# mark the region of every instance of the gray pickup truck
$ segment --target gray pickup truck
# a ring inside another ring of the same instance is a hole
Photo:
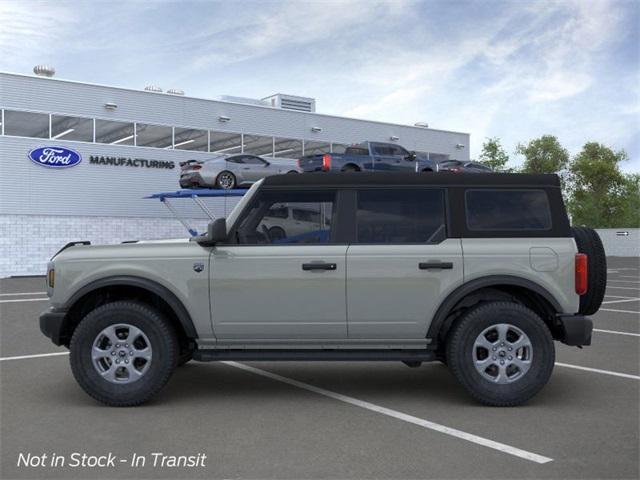
[[[298,166],[304,172],[422,172],[434,172],[438,170],[438,163],[428,158],[426,154],[419,154],[415,152],[411,152],[399,145],[390,143],[370,142],[365,142],[353,145],[346,147],[344,154],[328,153],[304,156],[298,160]]]
[[[69,346],[71,369],[80,386],[93,398],[112,406],[140,405],[159,391],[169,379],[175,367],[190,360],[401,361],[411,367],[435,360],[443,361],[471,395],[486,405],[512,406],[525,402],[545,386],[555,364],[554,340],[575,346],[590,345],[592,324],[588,317],[599,309],[606,285],[606,260],[600,239],[592,229],[570,227],[556,175],[485,174],[364,174],[332,174],[286,175],[265,178],[251,187],[226,219],[213,220],[205,235],[183,240],[100,245],[75,242],[54,256],[48,268],[47,278],[50,307],[40,318],[40,330],[57,345]],[[304,223],[287,213],[304,210]],[[274,234],[275,221],[282,230]]]

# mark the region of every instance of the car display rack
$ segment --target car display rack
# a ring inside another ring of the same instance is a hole
[[[248,191],[245,189],[231,189],[227,190],[211,189],[184,189],[172,192],[162,192],[143,197],[147,199],[159,199],[169,210],[172,214],[187,230],[191,236],[195,236],[199,235],[198,231],[191,227],[187,221],[180,214],[171,202],[172,199],[190,199],[208,216],[211,221],[215,220],[215,216],[202,200],[202,198],[223,197],[241,197]]]

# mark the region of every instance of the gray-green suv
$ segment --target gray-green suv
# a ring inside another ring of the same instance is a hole
[[[176,366],[188,361],[240,360],[401,361],[412,367],[434,360],[444,361],[470,394],[485,404],[506,406],[520,404],[535,395],[548,380],[554,365],[554,339],[575,346],[590,345],[592,322],[586,317],[599,309],[606,284],[606,261],[600,239],[592,229],[570,228],[556,175],[500,174],[336,174],[278,175],[255,183],[227,218],[212,221],[206,234],[189,240],[98,245],[75,241],[52,258],[47,277],[51,306],[40,318],[41,331],[57,345],[69,346],[72,371],[83,390],[99,401],[116,406],[139,405],[161,390]],[[277,236],[273,234],[273,212],[287,208],[312,212],[298,225],[283,223]]]

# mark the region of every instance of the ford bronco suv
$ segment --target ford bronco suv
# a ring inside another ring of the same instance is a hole
[[[434,174],[319,174],[271,176],[252,185],[228,217],[210,222],[207,233],[187,241],[133,242],[117,245],[90,245],[86,242],[74,242],[55,255],[48,268],[49,309],[40,318],[40,328],[55,344],[69,347],[72,372],[82,388],[95,399],[115,407],[143,404],[166,384],[175,367],[190,360],[400,361],[414,368],[427,361],[443,361],[471,395],[484,404],[500,406],[520,405],[538,392],[550,378],[555,359],[554,340],[575,346],[590,345],[592,326],[589,316],[599,309],[606,285],[606,260],[600,239],[592,229],[570,227],[556,175],[438,173]],[[316,212],[291,231],[284,222],[278,235],[272,235],[272,212],[287,208]]]

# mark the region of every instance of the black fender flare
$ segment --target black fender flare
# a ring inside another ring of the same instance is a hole
[[[126,275],[112,276],[99,279],[85,285],[76,291],[65,304],[63,308],[68,311],[82,298],[88,294],[101,288],[112,286],[128,286],[141,288],[159,296],[164,301],[168,304],[175,314],[184,331],[188,338],[197,338],[197,334],[190,315],[184,305],[172,291],[155,281],[141,277]]]
[[[427,338],[432,339],[436,343],[441,330],[446,324],[446,320],[450,313],[457,303],[467,296],[480,289],[495,286],[513,286],[527,289],[539,295],[547,301],[552,306],[556,313],[560,313],[562,309],[559,303],[548,290],[534,282],[521,277],[509,275],[493,275],[472,280],[463,284],[450,293],[445,300],[441,302],[432,320],[427,333]]]

